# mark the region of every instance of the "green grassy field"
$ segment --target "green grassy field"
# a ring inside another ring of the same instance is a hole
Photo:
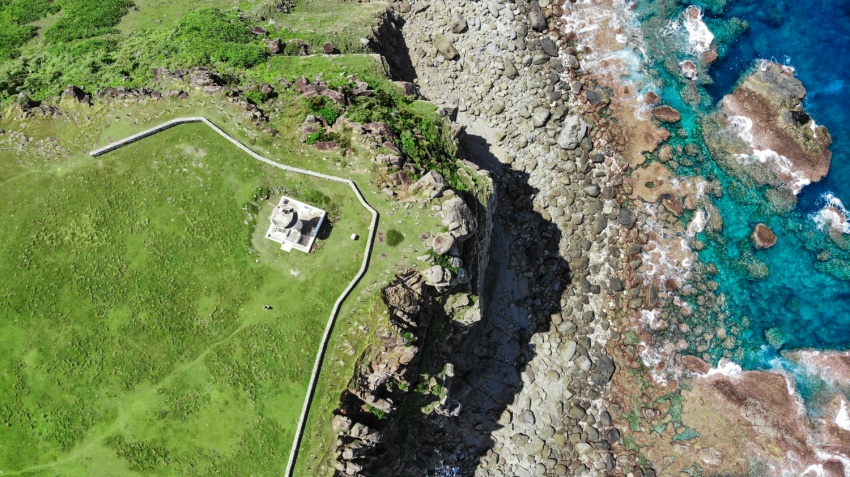
[[[0,216],[0,340],[0,472],[11,475],[278,475],[285,464],[318,341],[334,300],[359,268],[365,243],[348,239],[352,232],[365,237],[370,217],[346,186],[297,176],[259,164],[201,125],[182,125],[94,160],[78,153],[60,159],[0,153],[0,198],[5,204]],[[261,239],[267,225],[268,201],[260,201],[257,224],[249,214],[256,187],[283,188],[293,196],[327,197],[335,218],[331,233],[314,254],[284,253],[273,243]]]

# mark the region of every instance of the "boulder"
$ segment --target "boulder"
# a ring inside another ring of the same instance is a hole
[[[619,210],[618,215],[618,222],[625,227],[629,229],[633,227],[635,223],[635,217],[633,212],[629,209],[624,207]]]
[[[467,30],[468,26],[467,22],[463,16],[459,13],[455,13],[452,17],[451,22],[450,29],[452,33],[458,34],[462,33]]]
[[[564,120],[562,130],[557,139],[557,143],[562,149],[569,150],[576,149],[587,133],[587,126],[583,119],[578,115],[569,115]]]
[[[257,36],[267,36],[268,34],[268,30],[258,26],[254,26],[249,28],[249,31],[253,34]]]
[[[453,197],[445,202],[442,207],[443,211],[443,224],[449,228],[449,233],[459,241],[463,241],[472,235],[475,231],[477,227],[475,217],[472,211],[460,197]]]
[[[777,237],[773,231],[766,225],[762,223],[758,223],[755,227],[751,236],[754,246],[759,249],[765,249],[773,247],[777,241]]]
[[[438,52],[447,60],[454,60],[459,56],[458,52],[453,45],[450,40],[441,34],[438,34],[433,37],[433,43]]]
[[[442,233],[435,236],[433,241],[433,245],[432,247],[435,253],[442,255],[447,253],[451,250],[455,243],[455,238],[451,235],[446,233]]]
[[[189,85],[196,87],[211,87],[224,85],[224,83],[220,77],[213,73],[208,68],[202,67],[196,67],[189,74]]]
[[[442,193],[445,188],[445,183],[442,175],[435,171],[430,171],[424,175],[411,187],[410,191],[413,192],[420,191],[430,199],[436,198]]]
[[[412,96],[416,95],[417,91],[417,87],[414,83],[405,81],[394,81],[393,83],[397,86],[402,89],[402,90],[406,96]]]
[[[659,104],[661,100],[660,96],[654,92],[650,90],[644,97],[644,101],[647,105],[651,106],[655,106]]]
[[[79,88],[73,85],[68,85],[62,93],[62,97],[72,99],[77,101],[81,101],[85,97],[85,93]]]
[[[541,32],[547,29],[548,25],[546,18],[537,0],[532,0],[529,4],[528,8],[529,24],[535,31]]]
[[[314,146],[317,150],[324,151],[330,151],[336,149],[338,146],[336,142],[334,141],[325,141],[321,142],[317,142]]]
[[[550,111],[545,108],[537,108],[532,115],[532,123],[535,128],[539,128],[544,126],[548,120],[550,116]]]
[[[280,54],[284,51],[284,46],[280,37],[275,39],[264,39],[263,42],[264,46],[269,50],[270,54],[275,55]]]
[[[447,288],[451,283],[451,271],[439,265],[435,265],[421,272],[426,284],[441,290]]]
[[[551,57],[558,57],[558,48],[554,40],[548,37],[545,37],[540,40],[541,47],[544,53],[545,53]]]
[[[606,355],[597,360],[596,366],[593,370],[592,377],[593,382],[598,386],[603,386],[609,382],[613,375],[615,370],[615,365],[613,360],[610,356]]]
[[[510,60],[506,59],[503,62],[504,71],[503,72],[504,76],[510,79],[512,79],[517,76],[518,72],[516,68]]]
[[[664,105],[666,106],[658,106],[652,109],[652,113],[653,117],[658,120],[665,123],[675,123],[681,120],[681,114],[674,108]]]

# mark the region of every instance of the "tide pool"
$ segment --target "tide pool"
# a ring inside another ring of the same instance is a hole
[[[681,77],[679,62],[696,56],[686,34],[678,26],[687,3],[638,1],[637,13],[643,29],[649,67],[646,71],[666,102],[684,114],[680,126],[687,134],[672,128],[674,144],[698,146],[704,159],[689,167],[679,167],[678,174],[698,174],[721,182],[725,194],[714,202],[724,222],[721,234],[699,234],[705,246],[699,253],[700,261],[718,267],[713,278],[726,298],[727,325],[738,341],[733,351],[717,347],[708,350],[716,360],[726,352],[746,368],[772,368],[777,348],[849,349],[850,339],[850,252],[819,229],[812,216],[823,207],[828,193],[850,205],[850,130],[847,126],[850,115],[850,28],[850,0],[829,0],[808,2],[733,0],[729,2],[693,2],[705,10],[704,20],[713,34],[721,56],[708,71],[714,84],[703,84],[700,99],[695,100],[689,81]],[[738,80],[761,58],[792,65],[809,93],[805,107],[818,124],[826,125],[833,137],[831,170],[825,180],[802,189],[795,210],[781,214],[772,210],[763,190],[729,175],[713,161],[701,141],[699,122],[723,95],[733,90]],[[757,222],[767,223],[779,238],[776,246],[767,250],[754,250],[749,236]]]

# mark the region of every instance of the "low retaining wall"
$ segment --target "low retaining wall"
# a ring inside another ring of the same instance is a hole
[[[377,211],[368,204],[356,184],[351,180],[308,170],[289,166],[273,161],[258,154],[228,134],[204,117],[187,117],[173,119],[154,127],[90,152],[91,157],[97,157],[162,131],[181,124],[194,123],[200,122],[205,124],[240,149],[254,158],[273,167],[296,173],[347,184],[351,187],[360,202],[371,214],[372,218],[362,264],[359,271],[339,297],[333,307],[319,347],[292,446],[285,473],[285,477],[292,477],[294,470],[294,466],[298,456],[298,452],[304,433],[307,419],[330,336],[342,305],[353,289],[366,273],[373,246],[379,215]]]

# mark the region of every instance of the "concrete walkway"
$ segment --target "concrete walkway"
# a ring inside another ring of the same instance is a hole
[[[368,204],[357,186],[352,180],[289,166],[273,161],[258,154],[228,134],[204,117],[186,117],[173,119],[154,127],[90,152],[91,156],[96,157],[178,125],[190,123],[204,123],[224,138],[246,153],[258,160],[271,166],[288,171],[346,184],[350,186],[364,208],[371,212],[372,218],[366,248],[360,270],[337,299],[331,312],[319,347],[292,446],[285,473],[285,477],[292,477],[300,445],[304,434],[307,419],[330,336],[342,305],[345,300],[366,272],[371,254],[379,216],[378,212]]]

